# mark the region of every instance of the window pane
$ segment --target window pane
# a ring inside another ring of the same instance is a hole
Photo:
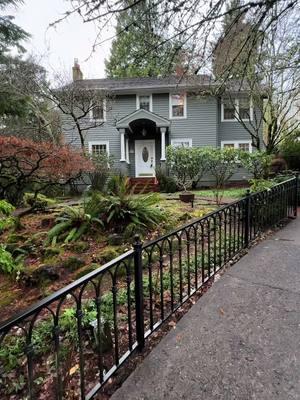
[[[250,150],[250,144],[248,143],[239,143],[238,146],[239,149],[244,151],[249,152]]]
[[[231,120],[235,119],[235,109],[234,100],[226,99],[223,100],[224,114],[224,120]]]
[[[104,115],[103,104],[100,104],[98,105],[94,107],[93,106],[92,113],[93,119],[98,120],[102,120],[104,119]]]
[[[173,141],[172,142],[172,146],[177,147],[191,147],[191,142],[187,140],[175,140]]]
[[[150,96],[139,96],[139,105],[140,109],[144,109],[148,111],[150,111]]]
[[[249,99],[239,99],[239,117],[242,119],[249,119],[250,117],[250,104]]]
[[[235,147],[234,143],[225,143],[224,145],[223,143],[223,148],[234,148]]]
[[[175,117],[183,117],[184,115],[184,102],[185,98],[184,95],[173,95],[171,96],[172,110],[172,116]]]
[[[95,156],[102,154],[107,152],[107,148],[106,144],[95,144],[97,145],[92,145],[92,155]]]

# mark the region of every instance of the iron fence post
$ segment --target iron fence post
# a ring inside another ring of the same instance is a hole
[[[245,213],[245,233],[244,231],[245,237],[245,247],[248,247],[249,243],[250,235],[250,212],[251,214],[250,207],[250,191],[248,188],[246,194]]]
[[[298,184],[299,180],[299,173],[296,173],[295,176],[296,181],[295,184],[295,204],[294,213],[294,217],[297,217],[298,200],[299,182]]]
[[[134,265],[135,287],[136,325],[136,334],[137,342],[138,346],[137,347],[140,352],[144,347],[145,342],[144,333],[144,306],[143,283],[143,276],[142,253],[142,242],[137,234],[134,239],[135,241],[133,246],[134,250]]]

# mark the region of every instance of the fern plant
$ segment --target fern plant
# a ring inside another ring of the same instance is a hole
[[[77,241],[82,235],[86,233],[95,225],[104,226],[101,220],[95,216],[86,212],[86,203],[84,203],[83,206],[73,207],[66,206],[63,211],[63,212],[56,220],[56,225],[48,232],[48,236],[46,244],[50,244],[55,245],[58,240],[63,240],[65,243]]]
[[[140,231],[153,228],[166,219],[166,214],[159,206],[160,197],[157,193],[153,193],[141,195],[134,195],[128,189],[126,180],[124,184],[120,182],[119,186],[116,185],[114,191],[110,192],[115,194],[113,194],[106,196],[99,194],[94,194],[90,200],[90,204],[94,208],[98,210],[98,214],[103,222],[106,228],[122,233],[125,231],[129,234],[134,230]]]

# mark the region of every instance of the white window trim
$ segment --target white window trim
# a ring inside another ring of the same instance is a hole
[[[234,145],[234,149],[239,149],[239,144],[249,144],[249,153],[252,153],[252,146],[251,141],[247,140],[228,140],[224,141],[221,141],[221,148],[223,149],[225,144],[232,144]]]
[[[239,100],[237,97],[234,101],[235,107],[235,118],[233,119],[224,119],[224,103],[222,98],[221,105],[221,122],[238,122],[239,104]],[[249,108],[250,113],[250,121],[253,121],[253,105],[252,98],[251,97],[249,103],[250,109]],[[247,119],[243,119],[241,120],[246,122],[249,121],[248,117]]]
[[[93,109],[91,108],[89,112],[89,117],[90,121],[101,122],[106,122],[106,99],[101,100],[103,101],[103,119],[94,119],[93,116]]]
[[[149,107],[149,111],[152,112],[153,112],[153,99],[152,94],[137,94],[136,97],[136,109],[139,110],[140,108],[140,102],[139,98],[145,96],[149,96],[149,103],[150,101]]]
[[[183,94],[184,98],[184,115],[182,116],[175,116],[175,118],[172,114],[172,95],[176,95],[179,93],[169,93],[169,119],[175,120],[178,119],[186,119],[187,117],[187,97],[186,93]]]
[[[174,142],[188,142],[189,144],[189,148],[192,147],[192,138],[173,138],[175,139],[171,139],[171,146],[175,145],[174,144]]]
[[[107,153],[109,157],[110,152],[109,154],[109,141],[89,141],[88,143],[89,153],[92,154],[92,146],[95,145],[106,145]]]

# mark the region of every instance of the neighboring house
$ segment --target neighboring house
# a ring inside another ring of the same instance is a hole
[[[178,81],[179,77],[173,76],[162,78],[89,79],[76,79],[76,84],[104,90],[112,94],[111,106],[107,109],[104,101],[92,110],[91,119],[104,120],[102,125],[87,132],[86,141],[89,151],[95,154],[105,151],[114,157],[116,166],[125,174],[133,178],[143,178],[155,177],[155,168],[164,165],[166,161],[166,149],[167,145],[180,146],[209,146],[232,147],[251,152],[252,148],[249,132],[235,119],[235,107],[239,108],[240,115],[244,113],[246,119],[253,116],[250,100],[245,93],[236,95],[230,94],[231,100],[203,93],[209,93],[209,89],[214,85],[209,76],[204,75]],[[65,137],[67,142],[77,142],[75,130],[65,129]],[[236,173],[234,179],[239,181],[243,178],[241,173]],[[236,98],[234,107],[231,98]]]

